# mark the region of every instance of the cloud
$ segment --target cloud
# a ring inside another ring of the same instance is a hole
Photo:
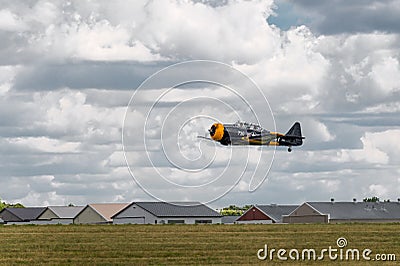
[[[80,143],[74,142],[62,142],[58,140],[41,137],[30,137],[26,138],[20,138],[8,139],[9,143],[12,145],[24,147],[28,149],[32,149],[40,152],[57,153],[78,152],[78,150]]]
[[[121,137],[125,111],[131,112],[126,127],[129,140],[128,160],[147,186],[160,196],[182,200],[193,197],[202,200],[230,189],[242,172],[244,163],[248,160],[247,170],[235,189],[215,204],[268,203],[299,203],[304,200],[326,200],[332,197],[345,200],[370,196],[374,193],[390,198],[398,197],[398,148],[400,99],[399,88],[399,42],[396,1],[388,1],[385,5],[375,1],[334,1],[329,2],[292,1],[289,14],[296,25],[283,30],[266,22],[273,11],[273,1],[183,1],[179,0],[91,2],[74,1],[56,3],[42,0],[25,2],[5,2],[0,13],[0,128],[0,196],[5,199],[35,205],[122,201],[153,199],[140,189],[129,174],[122,151]],[[267,172],[273,149],[231,149],[206,141],[198,142],[197,135],[204,135],[212,122],[206,115],[223,122],[234,122],[240,118],[257,123],[252,107],[264,128],[286,132],[295,121],[300,121],[306,138],[303,146],[289,153],[278,147],[268,181],[252,194],[247,191],[254,169],[259,169],[254,178],[259,182]],[[189,59],[206,59],[223,61],[240,70],[258,85],[271,106],[278,127],[274,129],[268,105],[263,97],[243,75],[207,64],[189,69],[183,65],[174,73],[162,72],[160,80],[151,80],[137,92],[138,100],[130,109],[125,108],[133,93],[146,78],[165,67]],[[200,190],[171,189],[158,180],[159,176],[150,165],[149,157],[169,180],[184,185],[198,185],[211,180],[223,172],[223,177],[213,188]],[[179,79],[210,79],[234,88],[250,105],[233,92],[216,84],[186,84],[168,91]],[[165,156],[184,167],[199,167],[215,158],[203,174],[180,171]],[[148,157],[144,150],[143,137],[147,138]],[[154,111],[148,111],[158,98]],[[225,166],[229,161],[231,167],[225,172]],[[192,119],[197,115],[203,115],[203,119]]]
[[[67,88],[76,89],[83,89],[90,88],[116,90],[131,90],[137,88],[148,76],[168,65],[161,62],[146,63],[142,64],[138,62],[89,62],[85,61],[83,62],[56,64],[39,64],[31,66],[27,65],[19,70],[18,77],[12,87],[18,90],[32,90],[36,91],[45,90],[50,90]]]
[[[19,18],[13,13],[9,10],[7,9],[4,9],[0,10],[0,21],[1,21],[0,25],[0,29],[6,31],[13,31],[22,30],[26,27],[23,22],[19,21]]]
[[[193,59],[197,58],[219,60],[227,62],[234,61],[242,63],[253,63],[266,56],[270,56],[273,51],[279,44],[278,33],[265,24],[265,19],[271,12],[270,7],[273,1],[231,1],[226,5],[214,7],[189,1],[164,1],[150,2],[146,6],[145,11],[148,15],[144,24],[141,34],[143,41],[164,57],[180,59]]]
[[[394,91],[400,91],[400,84],[399,80],[394,78],[400,75],[399,62],[397,58],[391,57],[386,57],[388,58],[383,58],[382,62],[373,66],[370,74],[377,83],[380,89],[384,90],[385,93],[389,94]]]
[[[376,195],[378,196],[376,197],[382,198],[380,199],[387,197],[388,193],[388,191],[387,187],[380,184],[373,184],[369,186],[369,191],[370,189],[371,194]]]
[[[6,9],[0,14],[5,20],[0,27],[5,28],[9,31],[21,32],[21,45],[15,46],[15,53],[25,54],[19,59],[27,60],[23,58],[39,60],[51,60],[62,61],[67,58],[73,59],[101,61],[108,60],[133,60],[142,61],[157,60],[161,58],[154,54],[137,39],[132,39],[134,31],[128,20],[114,26],[108,17],[116,17],[110,13],[103,13],[101,5],[93,4],[82,5],[78,2],[58,3],[53,3],[46,1],[36,1],[30,6],[26,3],[18,3],[10,7],[13,11]],[[136,2],[126,2],[123,7],[120,3],[113,8],[128,8],[139,13],[143,11]]]
[[[317,3],[307,0],[294,1],[290,1],[296,11],[308,20],[312,29],[321,34],[325,34],[358,33],[372,32],[376,31],[394,33],[399,33],[399,23],[397,18],[400,13],[399,0],[389,0],[385,1],[369,0],[364,1],[358,0],[349,2],[344,0],[326,1],[320,1]]]
[[[62,62],[66,60],[121,61],[152,61],[170,59],[179,60],[200,58],[226,61],[255,62],[265,56],[269,56],[279,44],[279,33],[266,25],[265,20],[271,12],[272,1],[232,1],[224,5],[214,6],[200,2],[163,0],[156,3],[152,1],[119,1],[111,5],[107,2],[82,4],[78,1],[56,4],[45,1],[35,2],[31,8],[24,2],[12,5],[2,13],[5,20],[4,26],[15,32],[19,31],[23,32],[18,43],[9,43],[8,47],[13,53],[13,59],[25,62],[32,60]],[[11,35],[5,35],[6,39]]]

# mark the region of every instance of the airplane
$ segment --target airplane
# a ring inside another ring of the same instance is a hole
[[[304,137],[302,136],[300,122],[295,122],[286,134],[275,132],[271,132],[259,126],[261,125],[239,121],[237,123],[231,124],[214,123],[208,131],[211,137],[211,139],[199,136],[199,138],[203,138],[216,141],[226,146],[229,145],[257,145],[280,146],[288,146],[288,152],[291,152],[293,146],[302,146]]]

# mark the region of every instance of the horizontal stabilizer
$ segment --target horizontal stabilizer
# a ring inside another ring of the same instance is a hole
[[[288,139],[289,138],[298,138],[305,139],[305,137],[304,136],[300,136],[299,138],[299,136],[291,135],[284,135],[284,137]]]

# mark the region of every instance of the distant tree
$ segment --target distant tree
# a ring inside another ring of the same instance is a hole
[[[379,202],[380,201],[378,197],[374,196],[370,198],[365,198],[364,197],[363,202]]]
[[[9,204],[8,207],[17,208],[25,208],[25,206],[20,203],[15,203],[17,204]]]
[[[254,206],[252,205],[243,205],[245,206],[241,208],[245,211],[246,211],[252,207]]]
[[[5,208],[11,207],[16,208],[24,208],[24,206],[23,205],[19,203],[13,204],[7,203],[1,200],[1,197],[0,200],[0,211]]]
[[[69,207],[73,207],[76,206],[72,203],[69,203],[68,206]]]
[[[226,216],[238,216],[242,215],[243,212],[240,210],[223,209],[222,209],[221,208],[220,213],[221,215]]]
[[[220,210],[220,214],[226,216],[240,216],[246,211],[253,206],[251,205],[246,205],[242,207],[241,207],[234,205],[230,205],[229,207],[225,207]]]
[[[6,206],[5,202],[2,202],[0,198],[0,211],[5,208],[6,208]]]

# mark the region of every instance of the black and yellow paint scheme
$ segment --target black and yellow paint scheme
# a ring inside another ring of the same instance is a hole
[[[303,140],[304,138],[301,133],[301,127],[299,122],[296,122],[289,130],[286,134],[275,132],[271,132],[256,124],[248,123],[239,121],[233,124],[214,123],[208,131],[212,140],[219,142],[223,145],[258,145],[281,146],[287,146],[290,153],[292,150],[292,146],[299,146],[303,144]]]

